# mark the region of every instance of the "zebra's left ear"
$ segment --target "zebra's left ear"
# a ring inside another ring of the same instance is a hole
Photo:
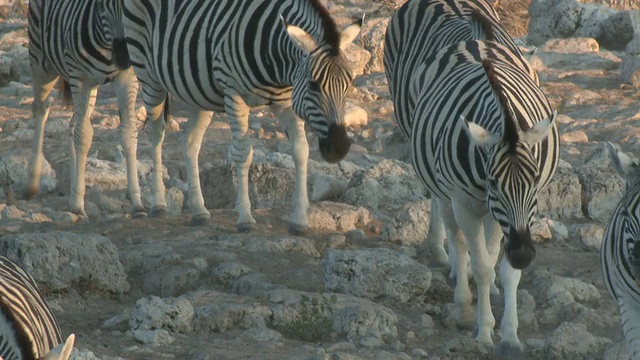
[[[471,141],[473,143],[480,146],[486,147],[490,147],[498,143],[502,140],[502,134],[497,133],[493,133],[487,130],[483,127],[477,124],[467,121],[461,114],[460,121],[464,124],[463,128]]]
[[[341,32],[340,45],[340,49],[343,50],[350,44],[353,42],[360,32],[365,19],[365,15],[363,14],[362,18],[356,21],[350,25],[344,28]]]
[[[552,114],[547,118],[537,123],[531,128],[525,131],[519,132],[519,136],[520,140],[530,146],[537,144],[544,140],[550,135],[553,128],[554,128],[557,115],[557,111],[555,109]]]
[[[43,356],[41,360],[68,360],[73,349],[75,341],[75,335],[71,334],[67,339],[64,344],[60,344]]]
[[[632,157],[619,150],[611,143],[607,141],[606,145],[611,163],[614,168],[619,175],[625,178],[633,166],[634,167],[638,167],[639,165]]]
[[[294,25],[288,24],[282,15],[280,16],[289,36],[294,43],[303,51],[308,54],[317,47],[317,43],[307,32],[300,28]]]

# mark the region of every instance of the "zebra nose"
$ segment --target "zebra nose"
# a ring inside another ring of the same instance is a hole
[[[351,142],[348,137],[344,126],[340,126],[335,123],[330,125],[327,137],[324,139],[319,139],[319,149],[324,160],[330,163],[336,163],[343,159],[346,156],[350,149]]]
[[[536,251],[532,243],[530,231],[528,228],[524,231],[518,231],[512,228],[510,231],[505,250],[505,253],[509,262],[514,269],[523,269],[529,266],[536,256]]]

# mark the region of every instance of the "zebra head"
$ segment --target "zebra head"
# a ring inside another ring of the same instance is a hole
[[[112,61],[116,68],[123,70],[130,67],[130,59],[127,46],[122,19],[123,13],[123,0],[97,0],[95,4],[95,20],[100,24],[99,28],[100,30],[99,35],[104,43],[112,46]]]
[[[335,163],[343,159],[350,149],[350,141],[347,135],[344,122],[345,105],[346,95],[354,78],[343,50],[353,41],[360,31],[364,17],[336,33],[336,39],[326,39],[318,43],[306,31],[283,20],[289,37],[296,46],[304,53],[297,65],[293,81],[292,98],[292,104],[294,112],[307,122],[318,136],[320,152],[325,161]]]
[[[620,235],[625,244],[623,251],[636,281],[640,281],[640,164],[637,160],[626,154],[620,151],[611,143],[607,142],[607,148],[609,157],[612,165],[616,171],[625,181],[625,191],[618,207],[614,213],[617,218],[617,223],[624,224],[623,228],[617,230],[623,232]]]
[[[515,121],[515,113],[509,104],[504,134],[493,133],[479,125],[467,121],[463,119],[464,127],[472,143],[485,148],[487,152],[487,161],[485,165],[486,181],[486,200],[489,211],[494,219],[500,223],[505,240],[505,253],[511,266],[516,269],[524,269],[532,262],[535,257],[536,252],[531,239],[531,228],[533,217],[537,210],[537,199],[540,183],[540,171],[536,154],[532,148],[549,137],[555,125],[556,111],[545,119],[536,123],[530,128],[524,131],[517,129]]]

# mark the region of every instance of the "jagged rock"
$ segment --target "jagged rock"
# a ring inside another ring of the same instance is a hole
[[[26,184],[28,177],[28,166],[31,153],[30,149],[25,148],[6,152],[0,155],[0,187],[7,187],[15,184],[19,186]],[[46,158],[43,158],[42,165],[42,169],[40,181],[40,192],[45,193],[53,192],[57,185],[57,180],[55,172]]]
[[[347,231],[352,230],[359,226],[363,226],[369,224],[372,220],[370,213],[366,208],[352,206],[345,204],[324,201],[312,205],[308,212],[309,222],[310,227],[318,229],[323,229],[337,231]]]
[[[376,72],[384,72],[384,66],[383,62],[384,52],[384,40],[387,27],[389,22],[389,18],[375,18],[366,20],[360,36],[356,41],[360,45],[371,54],[370,60],[366,65],[364,69],[365,74]]]
[[[566,322],[556,328],[551,335],[545,340],[544,352],[545,358],[553,360],[579,360],[587,358],[594,358],[604,350],[612,345],[611,340],[600,337],[596,337],[589,333],[585,325]]]
[[[169,298],[163,299],[156,296],[142,298],[137,300],[135,306],[131,312],[129,322],[130,330],[150,330],[167,329],[173,332],[180,333],[189,333],[193,331],[193,327],[192,323],[194,316],[194,307],[186,298]]]
[[[97,234],[78,234],[56,231],[50,231],[46,233],[30,233],[14,235],[6,235],[0,238],[0,253],[23,266],[35,279],[41,286],[44,291],[59,291],[67,289],[75,285],[81,285],[84,290],[107,291],[117,293],[128,292],[130,288],[127,280],[127,276],[119,260],[117,249],[108,238]]]
[[[579,177],[571,169],[561,168],[559,167],[556,173],[547,186],[540,190],[538,197],[538,210],[540,214],[555,219],[570,220],[583,218],[582,207],[582,186]]]
[[[384,223],[382,231],[382,236],[383,240],[393,242],[398,242],[403,245],[414,245],[422,243],[426,236],[429,226],[429,217],[430,213],[431,199],[409,202],[399,209],[396,214],[392,219]]]
[[[531,284],[530,290],[537,304],[549,305],[551,306],[557,304],[564,305],[575,302],[586,302],[600,298],[600,294],[598,290],[594,285],[586,283],[578,279],[571,278],[554,275],[545,270],[539,270],[534,272],[530,278]]]
[[[324,268],[325,288],[330,291],[351,294],[369,299],[386,299],[403,302],[424,298],[431,284],[431,272],[428,268],[407,256],[388,249],[381,248],[377,249],[353,250],[343,250],[329,249],[321,262]]]

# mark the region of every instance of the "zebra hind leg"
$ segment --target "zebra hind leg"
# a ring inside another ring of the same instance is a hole
[[[32,116],[35,130],[32,141],[32,152],[28,167],[28,177],[25,186],[24,194],[25,198],[30,199],[34,197],[39,191],[43,156],[43,147],[45,124],[48,118],[51,102],[50,95],[58,79],[58,75],[54,73],[50,73],[38,68],[33,68],[33,84],[34,100],[32,106]]]
[[[189,187],[188,205],[192,215],[191,224],[195,226],[202,226],[210,223],[211,217],[205,206],[204,200],[201,189],[198,164],[198,158],[201,147],[203,137],[211,121],[213,112],[191,110],[193,111],[190,115],[182,137],[184,155],[186,160],[186,168]]]
[[[169,115],[169,111],[167,102],[169,101],[166,91],[158,84],[142,77],[146,73],[142,72],[136,74],[143,85],[143,97],[147,113],[146,124],[150,125],[150,136],[152,145],[153,159],[152,188],[152,202],[149,217],[154,218],[164,218],[168,215],[165,194],[165,187],[163,178],[162,147],[164,140],[166,124],[166,119]]]
[[[421,245],[418,250],[421,257],[429,257],[435,266],[448,266],[450,263],[450,257],[444,249],[444,226],[441,215],[439,212],[438,198],[432,196],[430,208],[429,221],[429,226],[426,238]],[[453,270],[453,264],[451,264],[451,269]]]
[[[137,158],[137,119],[135,115],[135,105],[137,90],[137,80],[132,68],[119,72],[114,81],[114,85],[117,97],[121,124],[120,128],[128,182],[128,195],[132,203],[131,216],[135,218],[146,217],[147,213],[142,203],[138,177]]]

